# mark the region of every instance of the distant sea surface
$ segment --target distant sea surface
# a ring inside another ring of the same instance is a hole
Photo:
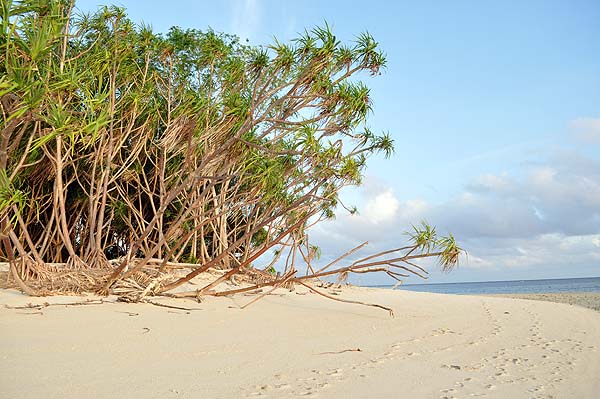
[[[397,290],[451,294],[461,294],[465,295],[474,294],[505,294],[520,293],[524,294],[533,293],[587,292],[591,292],[600,293],[600,277],[595,277],[591,278],[552,279],[534,280],[496,281],[484,282],[448,283],[428,284],[406,284],[396,287]],[[376,286],[383,288],[391,288],[391,286]]]

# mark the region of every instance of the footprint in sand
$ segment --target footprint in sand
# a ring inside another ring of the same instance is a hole
[[[267,391],[273,388],[272,386],[267,384],[268,385],[259,385],[255,386],[255,389],[257,389],[257,392],[266,391]]]
[[[343,372],[341,368],[340,370],[339,368],[337,369],[333,369],[326,374],[332,377],[337,377],[341,378],[343,376]]]
[[[442,393],[455,393],[456,391],[456,389],[452,388],[448,388],[450,389],[443,389],[439,391]]]
[[[539,385],[534,387],[530,389],[529,388],[529,392],[539,392],[544,390],[544,386],[543,385]]]
[[[307,378],[298,378],[298,381],[307,382],[315,381],[318,379],[315,377],[309,377]]]

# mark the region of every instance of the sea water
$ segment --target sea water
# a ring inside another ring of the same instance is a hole
[[[535,280],[494,281],[482,282],[445,283],[427,284],[407,284],[399,286],[395,289],[402,290],[450,294],[464,294],[462,295],[477,294],[528,293],[549,293],[572,292],[593,292],[600,293],[600,277],[593,277],[591,278],[549,279]],[[391,286],[385,286],[387,289]]]

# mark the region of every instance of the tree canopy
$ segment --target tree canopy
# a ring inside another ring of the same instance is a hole
[[[318,251],[307,241],[306,232],[311,225],[334,216],[341,187],[359,184],[368,159],[374,153],[393,154],[393,141],[389,134],[375,134],[365,125],[372,106],[368,85],[359,80],[378,76],[387,63],[373,36],[363,32],[350,44],[340,43],[328,25],[306,30],[291,42],[257,46],[242,44],[235,36],[208,30],[172,28],[166,34],[153,33],[149,26],[132,22],[121,7],[109,6],[90,14],[74,14],[73,3],[56,0],[1,1],[0,62],[0,200],[1,238],[0,257],[13,265],[13,276],[25,290],[27,279],[42,279],[51,265],[58,264],[69,270],[95,270],[99,272],[86,288],[108,293],[116,283],[143,273],[155,279],[173,263],[198,264],[189,273],[162,282],[156,292],[169,291],[212,267],[226,269],[232,274],[254,268],[254,261],[275,246],[289,253],[284,276],[294,269],[296,254],[309,264]],[[452,238],[439,239],[434,235],[417,246],[434,256],[444,253],[443,263],[453,266],[458,249]]]

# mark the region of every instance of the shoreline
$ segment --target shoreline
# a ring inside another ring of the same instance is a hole
[[[394,307],[395,319],[380,309],[332,301],[298,287],[295,292],[280,288],[249,307],[240,309],[256,296],[208,297],[202,302],[156,297],[155,302],[189,310],[161,307],[148,304],[116,302],[116,297],[104,298],[105,303],[71,307],[64,304],[98,298],[72,296],[32,298],[11,290],[0,290],[0,384],[6,397],[64,399],[93,396],[98,398],[133,397],[162,398],[295,398],[300,396],[337,399],[410,396],[444,398],[478,396],[490,398],[539,398],[562,397],[595,398],[600,388],[600,313],[588,309],[549,302],[484,296],[462,296],[354,287],[348,287],[335,293],[341,298]]]
[[[584,307],[600,312],[600,293],[594,292],[548,292],[546,293],[529,293],[525,294],[517,293],[495,294],[478,294],[478,296],[497,297],[541,301],[545,301],[557,303],[562,303],[570,305]]]

